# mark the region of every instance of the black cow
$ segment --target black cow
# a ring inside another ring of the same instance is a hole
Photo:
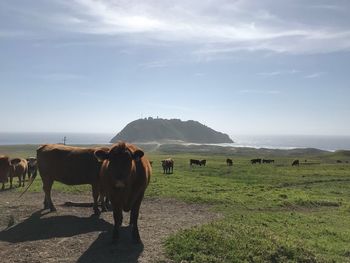
[[[232,159],[228,159],[230,158],[226,159],[226,162],[227,166],[232,166],[233,164],[233,163]]]
[[[253,159],[251,160],[251,164],[253,164],[257,163],[261,164],[262,160],[261,158],[256,158],[258,159]]]
[[[203,166],[201,165],[206,166],[206,160],[201,160],[200,162],[200,166]]]
[[[263,158],[262,163],[274,163],[274,160],[272,159],[264,159]]]
[[[299,166],[299,160],[295,160],[292,162],[292,166]]]
[[[201,161],[199,160],[194,159],[190,159],[190,163],[191,167],[193,164],[196,165],[201,165]]]
[[[27,172],[28,176],[28,179],[33,178],[31,177],[35,178],[37,174],[38,165],[37,163],[37,159],[34,157],[30,157],[26,159],[28,163],[28,168]]]

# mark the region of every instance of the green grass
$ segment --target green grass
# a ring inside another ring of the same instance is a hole
[[[174,175],[162,175],[160,160],[170,156],[152,153],[148,156],[153,162],[153,174],[151,183],[145,194],[150,197],[174,198],[188,202],[207,204],[211,205],[213,211],[220,212],[224,217],[218,221],[181,231],[170,236],[164,242],[167,255],[176,262],[186,261],[191,262],[350,262],[350,164],[335,164],[336,159],[350,160],[348,153],[337,153],[318,156],[297,157],[300,159],[319,164],[291,167],[292,157],[275,157],[275,164],[250,165],[249,160],[257,156],[231,156],[234,161],[233,167],[227,167],[225,163],[227,156],[222,155],[174,154],[170,155],[175,161]],[[91,191],[89,186],[70,187],[55,182],[54,189],[59,191],[74,192]],[[189,167],[189,158],[207,159],[207,167]],[[30,191],[41,191],[41,182],[37,178]]]

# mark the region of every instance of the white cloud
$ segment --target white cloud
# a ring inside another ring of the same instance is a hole
[[[325,72],[315,72],[317,73],[313,73],[305,76],[305,78],[310,79],[318,78],[325,74]]]
[[[291,70],[284,70],[268,72],[263,72],[257,73],[257,75],[265,77],[271,77],[283,75],[290,75],[295,74],[299,72],[300,72],[300,71],[293,69]]]
[[[244,89],[239,91],[241,93],[246,93],[263,94],[279,94],[282,92],[279,90],[265,90],[249,89]]]
[[[272,1],[261,2],[256,0],[238,1],[221,0],[213,1],[201,1],[169,0],[165,1],[149,0],[145,1],[127,0],[55,0],[56,5],[44,15],[37,12],[37,16],[45,16],[49,24],[64,32],[77,32],[88,35],[93,38],[99,36],[114,36],[113,41],[132,40],[134,45],[167,43],[191,46],[193,50],[193,54],[199,56],[215,56],[244,50],[249,52],[262,51],[299,54],[308,53],[324,53],[350,50],[350,30],[342,21],[346,14],[338,12],[331,27],[327,20],[319,19],[319,24],[312,23],[319,13],[322,14],[328,10],[334,14],[334,10],[346,9],[347,4],[317,5],[308,5],[300,0],[292,1],[286,0],[284,5],[279,5]],[[285,17],[290,8],[309,14],[300,22],[297,17]],[[311,15],[309,7],[314,8]]]

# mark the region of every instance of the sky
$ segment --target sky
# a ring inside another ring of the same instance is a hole
[[[146,117],[175,118],[185,120],[196,120],[216,130],[230,134],[350,135],[350,0],[323,1],[319,0],[243,0],[146,0],[142,1],[126,0],[1,0],[0,8],[0,132],[63,132],[116,133],[133,120]]]

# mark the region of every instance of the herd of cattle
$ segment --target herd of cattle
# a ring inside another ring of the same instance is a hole
[[[152,171],[149,160],[144,156],[144,152],[134,145],[122,142],[120,142],[109,147],[87,148],[74,147],[56,144],[43,145],[37,149],[37,158],[22,159],[18,158],[10,160],[10,158],[5,156],[0,156],[0,182],[4,185],[10,177],[11,188],[12,186],[12,178],[17,176],[21,185],[24,181],[26,174],[34,180],[38,168],[43,184],[43,189],[45,194],[44,201],[44,209],[56,210],[51,198],[51,189],[54,181],[58,181],[67,185],[72,185],[91,184],[92,188],[93,202],[94,213],[98,215],[100,211],[98,207],[98,197],[102,202],[102,210],[106,210],[106,198],[111,202],[113,209],[114,226],[113,233],[113,241],[118,240],[119,234],[119,228],[122,223],[122,211],[130,212],[130,223],[133,240],[137,243],[141,243],[138,227],[139,210],[146,188],[149,183]]]
[[[0,183],[2,183],[2,191],[5,187],[5,183],[10,182],[10,188],[13,188],[12,182],[14,177],[18,177],[19,181],[19,186],[23,187],[27,175],[31,185],[39,171],[42,181],[45,195],[44,200],[44,209],[56,210],[51,198],[51,190],[54,180],[67,185],[74,185],[91,184],[92,188],[93,204],[93,210],[96,215],[101,214],[98,205],[98,199],[101,199],[101,207],[102,211],[106,211],[106,201],[111,202],[113,210],[114,225],[113,234],[113,240],[117,240],[119,236],[119,228],[122,223],[122,211],[130,212],[130,224],[132,231],[133,240],[138,243],[141,242],[138,226],[139,209],[144,196],[145,191],[150,181],[152,170],[152,163],[144,156],[144,152],[135,145],[123,142],[120,142],[109,147],[82,148],[69,146],[58,144],[49,144],[41,146],[37,150],[37,157],[31,157],[26,159],[18,158],[11,159],[7,156],[0,156]],[[174,161],[171,157],[161,161],[161,165],[165,174],[173,173],[174,167]],[[251,164],[274,163],[273,159],[250,159]],[[199,166],[206,166],[207,160],[190,159],[189,164]],[[233,159],[226,158],[226,166],[233,166]],[[294,160],[291,166],[299,166],[299,160]],[[342,163],[338,159],[336,163]]]
[[[36,176],[37,170],[37,159],[33,157],[27,158],[28,159],[18,158],[11,159],[6,156],[0,156],[0,183],[2,183],[2,190],[4,190],[6,182],[10,181],[10,188],[14,187],[13,186],[13,177],[17,177],[19,181],[19,187],[24,185],[25,179],[27,174],[28,178],[29,179]]]

